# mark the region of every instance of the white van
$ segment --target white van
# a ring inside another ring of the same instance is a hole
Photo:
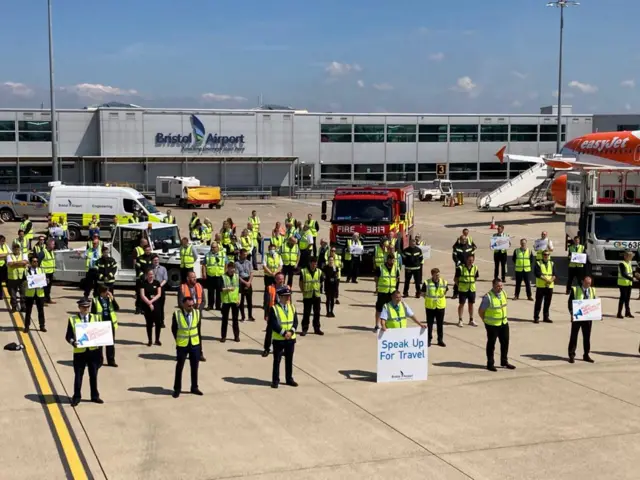
[[[69,241],[75,241],[87,237],[89,233],[88,227],[93,215],[97,217],[100,227],[100,236],[108,240],[111,235],[111,227],[116,220],[119,224],[133,222],[133,213],[136,213],[140,222],[152,221],[161,222],[165,216],[145,197],[135,189],[125,187],[109,186],[81,186],[53,184],[49,204],[49,211],[53,221],[60,223],[67,221]]]

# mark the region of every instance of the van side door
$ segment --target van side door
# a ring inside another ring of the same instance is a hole
[[[16,193],[14,196],[13,206],[16,213],[16,218],[23,218],[24,214],[30,215],[29,203],[29,199],[30,193]]]
[[[47,216],[48,212],[48,202],[42,197],[40,195],[31,193],[29,196],[29,201],[28,206],[30,211],[28,213],[29,215],[34,217],[43,218]]]

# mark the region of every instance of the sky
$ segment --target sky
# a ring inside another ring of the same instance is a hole
[[[559,9],[546,7],[544,0],[325,0],[318,2],[295,0],[52,0],[56,104],[57,108],[77,108],[113,100],[149,107],[186,108],[253,108],[262,102],[321,112],[493,113],[538,113],[541,106],[557,103]],[[635,51],[640,0],[583,0],[580,6],[565,9],[563,103],[572,105],[575,113],[634,113],[640,110],[640,54]],[[0,108],[49,106],[47,0],[1,0],[0,42],[3,46],[0,68]]]

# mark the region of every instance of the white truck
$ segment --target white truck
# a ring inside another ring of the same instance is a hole
[[[572,242],[574,237],[578,236],[587,254],[587,269],[594,277],[617,278],[618,265],[622,260],[624,251],[630,250],[636,253],[634,264],[638,261],[638,253],[640,245],[640,171],[620,170],[596,171],[568,172],[567,181],[565,231],[567,248]]]
[[[449,180],[437,179],[433,181],[433,186],[430,188],[423,188],[419,189],[419,199],[422,201],[442,201],[448,196],[453,196],[454,192],[452,182]]]
[[[134,286],[135,282],[135,270],[133,253],[141,238],[146,238],[152,247],[154,253],[158,254],[161,264],[168,270],[168,287],[176,290],[180,284],[180,239],[178,227],[172,224],[150,222],[121,225],[117,225],[112,231],[111,242],[105,245],[110,247],[112,257],[116,260],[118,267],[116,278],[116,285]],[[56,266],[55,281],[67,283],[80,283],[85,277],[85,268],[86,262],[84,255],[86,247],[77,249],[55,250]],[[201,271],[200,264],[204,264],[204,255],[209,251],[210,247],[196,242],[193,246],[198,255],[200,261],[193,267],[197,277],[201,278]]]

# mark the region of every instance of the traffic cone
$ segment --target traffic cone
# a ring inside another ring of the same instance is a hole
[[[496,224],[494,220],[494,217],[492,217],[491,223],[489,228],[493,230],[497,229]]]

